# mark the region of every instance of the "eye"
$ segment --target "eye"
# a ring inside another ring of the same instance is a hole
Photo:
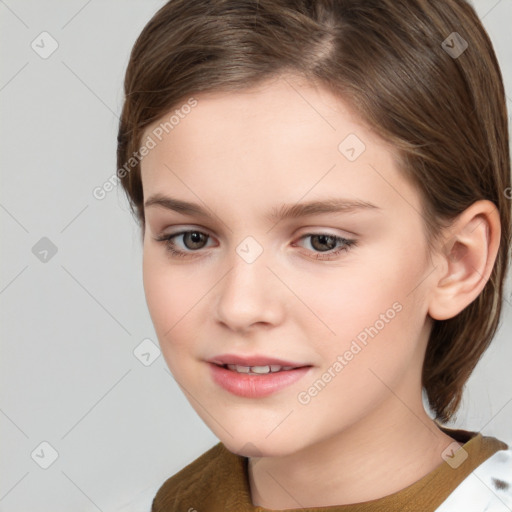
[[[348,239],[327,233],[309,233],[302,236],[299,240],[310,239],[309,246],[315,251],[319,251],[310,256],[316,259],[330,259],[343,251],[348,251],[351,247],[356,245],[356,240],[352,239]]]
[[[162,235],[154,240],[165,243],[167,252],[173,257],[195,257],[200,255],[202,249],[207,247],[207,243],[211,238],[211,236],[198,230],[188,230],[175,233]],[[310,239],[309,245],[311,248],[309,257],[316,259],[332,259],[343,251],[348,251],[351,247],[356,245],[356,240],[352,239],[348,239],[327,233],[309,233],[302,236],[300,240]],[[176,242],[181,239],[181,243]]]
[[[201,251],[200,249],[204,248],[206,243],[211,237],[207,234],[197,230],[189,230],[171,234],[167,234],[156,238],[155,240],[159,242],[165,242],[167,251],[173,256],[181,257],[194,256],[192,253]],[[174,239],[181,239],[183,245],[179,246]]]

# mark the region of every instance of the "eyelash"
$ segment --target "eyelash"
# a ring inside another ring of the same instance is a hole
[[[334,239],[335,243],[342,243],[343,245],[336,249],[332,249],[330,251],[317,252],[313,259],[322,260],[329,260],[345,251],[349,251],[352,247],[357,245],[357,241],[353,239],[348,239],[327,233],[323,233],[308,233],[301,236],[299,240],[310,237],[317,236],[327,236]],[[165,243],[166,249],[169,253],[171,257],[176,257],[180,258],[193,257],[192,253],[197,253],[201,251],[201,249],[193,251],[183,251],[175,249],[175,244],[172,240],[173,238],[190,233],[199,233],[205,235],[210,239],[210,235],[197,230],[187,230],[155,238],[157,242]],[[324,257],[325,254],[328,257]]]

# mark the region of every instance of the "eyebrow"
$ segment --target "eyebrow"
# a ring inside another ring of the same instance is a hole
[[[275,222],[287,219],[298,218],[307,216],[334,213],[351,213],[360,210],[371,210],[380,211],[381,208],[371,203],[364,201],[353,199],[329,197],[318,200],[292,204],[283,204],[278,208],[274,208],[263,217],[270,222]],[[203,217],[208,218],[210,215],[207,210],[198,204],[180,200],[159,194],[156,194],[147,199],[144,205],[146,208],[152,206],[158,206],[181,213],[186,215]]]

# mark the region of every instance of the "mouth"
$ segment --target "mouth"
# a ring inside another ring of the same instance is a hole
[[[216,366],[238,373],[242,374],[257,375],[265,375],[270,373],[274,373],[293,370],[300,368],[307,367],[305,366],[285,366],[270,364],[272,365],[261,365],[249,366],[233,364],[216,364]]]
[[[264,398],[294,384],[305,377],[312,369],[312,365],[310,365],[264,357],[243,357],[229,355],[231,356],[220,356],[208,362],[210,366],[212,381],[231,394],[246,398]]]
[[[257,373],[266,373],[276,371],[286,370],[299,368],[312,365],[272,357],[263,355],[256,355],[246,356],[231,354],[221,354],[207,361],[209,362],[224,367],[237,372],[236,368],[241,368],[241,373],[248,373],[244,368],[248,368],[251,369]]]

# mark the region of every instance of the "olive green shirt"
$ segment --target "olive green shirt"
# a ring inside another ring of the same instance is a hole
[[[163,483],[153,500],[152,512],[267,512],[271,509],[252,505],[248,472],[248,458],[231,453],[222,443],[219,443]],[[434,512],[456,487],[482,463],[498,451],[508,449],[507,445],[493,437],[486,437],[478,433],[461,430],[442,429],[442,430],[461,444],[469,457],[455,469],[446,461],[416,482],[397,492],[375,500],[353,504],[322,507],[287,509],[287,512],[410,512]]]

